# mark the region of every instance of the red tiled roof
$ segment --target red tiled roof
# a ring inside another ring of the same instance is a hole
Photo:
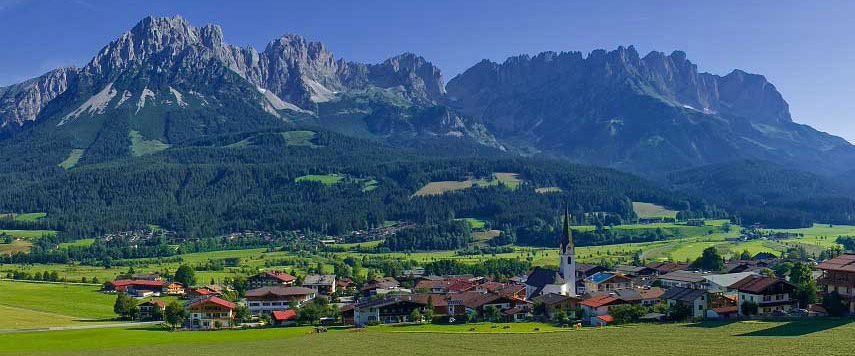
[[[731,288],[734,288],[742,292],[747,292],[756,294],[761,293],[767,290],[767,288],[774,286],[777,284],[782,283],[786,285],[785,287],[794,288],[796,287],[785,280],[776,277],[754,276],[749,276],[731,285]]]
[[[713,311],[719,314],[724,314],[735,313],[739,310],[737,306],[729,306],[727,307],[713,308]]]
[[[595,308],[611,304],[612,303],[620,301],[620,299],[610,296],[596,296],[589,299],[583,301],[578,304],[580,304]]]
[[[824,270],[828,270],[848,272],[855,272],[855,254],[849,253],[845,253],[838,256],[825,261],[816,266],[816,268]]]
[[[272,317],[273,319],[278,321],[285,320],[290,320],[296,318],[297,314],[293,309],[288,309],[286,310],[276,310],[272,311]]]
[[[225,307],[231,309],[235,308],[235,303],[231,302],[215,296],[214,296],[203,299],[200,299],[196,301],[192,302],[188,305],[190,307],[208,302],[214,303]]]
[[[284,282],[291,282],[296,280],[296,277],[293,276],[285,272],[281,271],[266,271],[266,275],[267,274],[271,276]]]
[[[164,281],[145,280],[139,279],[122,279],[106,282],[116,287],[135,285],[158,286],[162,286],[167,283]]]
[[[146,303],[158,305],[160,307],[166,307],[167,303],[165,301],[158,299],[152,299],[142,304],[146,304]]]
[[[595,317],[607,322],[613,322],[614,320],[612,316],[607,314],[606,315],[602,315],[596,316]]]

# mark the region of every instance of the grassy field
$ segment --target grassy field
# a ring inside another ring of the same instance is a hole
[[[316,133],[312,131],[287,131],[282,133],[282,137],[284,138],[287,145],[296,146],[300,146],[319,147],[310,141],[316,137]]]
[[[485,221],[481,219],[471,218],[461,218],[459,219],[454,219],[459,221],[461,221],[459,220],[465,221],[469,224],[472,229],[483,229],[485,225]]]
[[[338,174],[327,174],[325,175],[306,175],[298,177],[295,180],[297,183],[305,181],[309,181],[318,182],[322,183],[326,185],[331,185],[339,183],[345,176]]]
[[[636,214],[639,218],[660,218],[658,217],[676,218],[677,211],[670,210],[662,206],[650,203],[638,202],[632,202],[633,209]]]
[[[84,153],[84,149],[72,149],[69,155],[64,161],[59,164],[59,166],[67,170],[73,168],[78,162]]]
[[[6,234],[14,237],[23,238],[37,238],[41,237],[45,235],[51,235],[57,233],[52,230],[0,230],[0,235]]]
[[[107,319],[115,317],[112,307],[116,296],[97,292],[101,287],[95,286],[68,285],[59,283],[32,283],[5,281],[0,281],[0,305],[15,307],[44,312],[84,318]]]
[[[107,323],[115,323],[115,321],[102,321],[71,316],[25,309],[11,307],[0,305],[0,329],[22,329],[52,327],[59,326],[82,325],[95,325]]]
[[[471,178],[461,181],[440,181],[430,182],[414,193],[414,196],[418,196],[441,195],[447,192],[474,187],[481,187],[494,186],[502,183],[506,186],[512,189],[516,189],[522,181],[517,173],[498,172],[489,178]]]
[[[14,214],[14,220],[19,221],[36,221],[43,218],[47,216],[47,213],[41,212],[36,212],[34,213],[33,213]]]
[[[539,188],[536,188],[534,192],[546,194],[547,193],[553,193],[562,192],[563,190],[559,187],[543,187]]]
[[[10,244],[0,243],[0,255],[10,255],[15,254],[20,252],[29,253],[32,243],[28,241],[22,240],[15,240]]]
[[[131,151],[134,156],[141,156],[155,153],[171,147],[171,145],[162,142],[158,140],[147,140],[137,131],[132,130],[128,132],[131,140]]]
[[[499,324],[495,330],[488,323],[469,326],[382,326],[369,328],[364,332],[335,330],[322,334],[310,334],[308,328],[289,328],[235,331],[199,332],[169,332],[156,328],[121,328],[14,333],[0,336],[0,353],[19,355],[141,355],[184,356],[189,354],[218,356],[250,353],[257,356],[278,355],[365,355],[367,350],[376,350],[380,344],[384,355],[492,355],[510,353],[517,355],[542,355],[559,352],[589,355],[676,355],[743,354],[748,350],[762,350],[767,353],[787,355],[850,355],[855,342],[851,336],[855,330],[851,320],[828,319],[784,322],[747,321],[741,322],[708,322],[688,324],[659,324],[559,330],[547,325],[540,325],[541,331],[534,332],[535,323],[507,324],[511,329],[503,329]]]
[[[804,235],[803,237],[787,239],[784,241],[792,242],[796,242],[828,247],[836,246],[838,244],[835,241],[838,236],[855,236],[855,226],[819,224],[816,224],[810,228],[794,229],[783,229],[764,230],[768,232],[784,232],[799,233]]]
[[[83,239],[70,242],[61,243],[59,244],[59,248],[66,248],[70,246],[78,246],[76,247],[88,246],[92,245],[95,241],[95,239],[93,238],[89,238],[87,239]]]

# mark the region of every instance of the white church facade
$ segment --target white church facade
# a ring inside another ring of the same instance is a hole
[[[560,268],[558,272],[540,267],[536,267],[528,276],[526,283],[526,299],[528,300],[541,295],[552,293],[567,296],[576,296],[576,269],[575,248],[570,227],[570,218],[569,211],[565,208],[563,227],[563,232],[561,239],[559,253],[560,262],[559,264]]]

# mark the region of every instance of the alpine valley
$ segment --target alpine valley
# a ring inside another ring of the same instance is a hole
[[[194,27],[182,18],[148,18],[104,47],[83,68],[60,68],[33,79],[0,89],[0,212],[47,212],[47,217],[34,225],[60,231],[66,240],[157,225],[189,237],[203,237],[250,229],[274,231],[307,230],[336,234],[383,225],[388,220],[444,224],[457,217],[488,218],[493,225],[516,229],[533,244],[552,245],[561,204],[568,200],[576,223],[588,223],[594,211],[625,222],[635,218],[632,201],[653,203],[703,218],[733,218],[780,227],[808,226],[814,222],[855,223],[854,187],[846,179],[855,165],[855,147],[845,140],[793,121],[784,97],[763,76],[736,70],[723,76],[699,72],[683,52],[638,54],[632,46],[609,51],[545,53],[512,57],[500,64],[484,60],[445,83],[439,68],[417,54],[405,53],[371,65],[336,58],[323,44],[290,34],[274,40],[261,51],[229,45],[219,26]],[[425,190],[431,183],[456,182],[481,187],[433,192]],[[5,229],[26,223],[3,220]]]

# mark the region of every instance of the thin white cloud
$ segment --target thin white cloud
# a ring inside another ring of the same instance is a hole
[[[30,0],[0,0],[0,12],[2,12],[8,10],[12,8],[28,1]]]

